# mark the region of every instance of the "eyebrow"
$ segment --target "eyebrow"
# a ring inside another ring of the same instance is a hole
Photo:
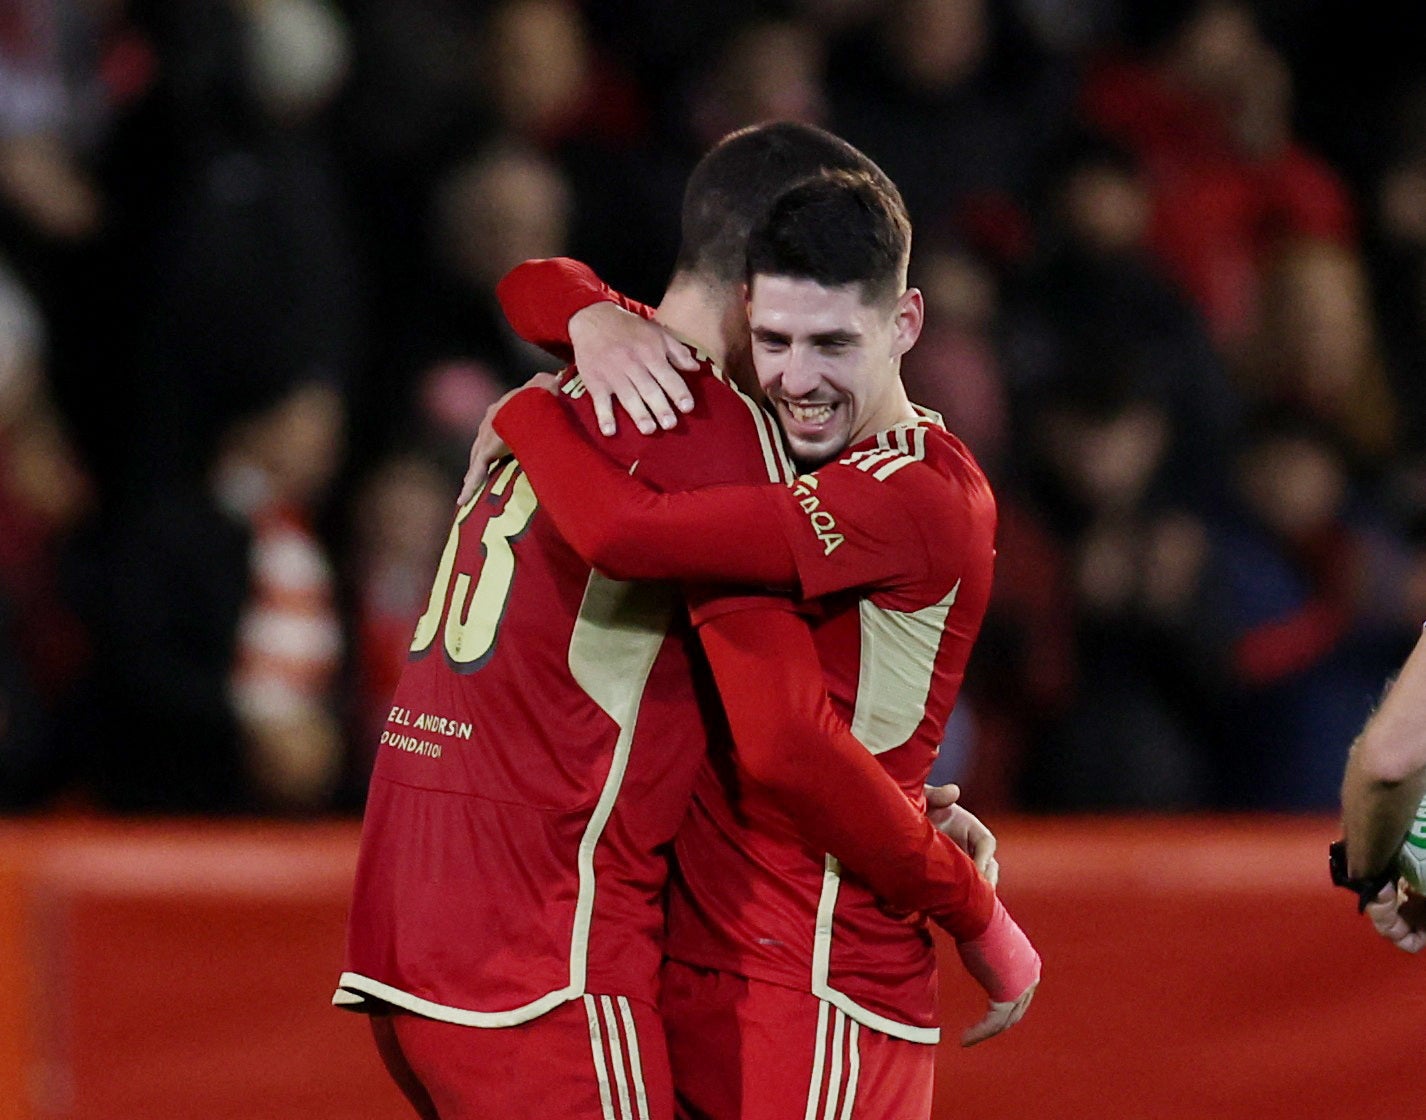
[[[830,331],[810,335],[810,341],[815,345],[820,346],[832,344],[848,344],[858,342],[862,337],[861,332],[849,331]]]
[[[808,336],[810,343],[815,346],[823,346],[833,344],[849,344],[859,342],[863,336],[859,331],[829,331],[816,333]],[[752,328],[751,333],[755,339],[762,342],[783,343],[790,343],[792,339],[790,334],[767,327],[759,326]]]

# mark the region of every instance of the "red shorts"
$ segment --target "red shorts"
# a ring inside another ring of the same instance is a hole
[[[684,1120],[922,1120],[930,1116],[936,1047],[895,1038],[860,1025],[839,1009],[805,992],[666,960],[663,971],[661,1005],[677,1097],[677,1115]]]
[[[370,1017],[378,1048],[391,1075],[423,1120],[550,1120],[553,1116],[573,1120],[673,1120],[672,1090],[663,1030],[652,1006],[623,997],[585,995],[522,1025],[496,1028],[465,1027],[402,1012]]]

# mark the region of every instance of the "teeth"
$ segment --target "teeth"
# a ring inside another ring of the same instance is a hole
[[[830,419],[833,412],[833,405],[824,403],[812,404],[800,404],[789,401],[785,403],[793,418],[802,423],[813,424],[818,424]]]

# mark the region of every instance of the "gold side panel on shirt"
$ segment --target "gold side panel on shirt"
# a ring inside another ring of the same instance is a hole
[[[622,728],[630,726],[636,714],[644,683],[661,646],[674,610],[674,594],[668,585],[617,582],[592,572],[569,646],[568,664],[575,682]]]
[[[943,600],[914,612],[900,612],[878,607],[869,600],[860,602],[861,640],[861,664],[852,732],[874,755],[896,748],[909,740],[923,720],[937,655],[950,609],[954,603],[960,586],[958,582]]]
[[[629,759],[646,683],[663,643],[675,607],[674,591],[666,585],[618,582],[591,571],[569,647],[568,663],[573,679],[619,728],[609,772],[578,848],[579,885],[572,932],[569,991],[584,992],[596,882],[594,855],[618,798]]]

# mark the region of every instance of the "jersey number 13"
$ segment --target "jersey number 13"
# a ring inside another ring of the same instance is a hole
[[[538,504],[527,476],[513,459],[500,466],[470,500],[459,510],[444,549],[425,611],[418,621],[410,648],[412,661],[424,657],[441,634],[446,658],[457,672],[468,673],[479,669],[494,648],[516,570],[513,543],[527,528]],[[481,502],[497,503],[504,497],[504,507],[487,521],[480,539],[483,562],[475,581],[467,572],[455,572],[461,527]]]

